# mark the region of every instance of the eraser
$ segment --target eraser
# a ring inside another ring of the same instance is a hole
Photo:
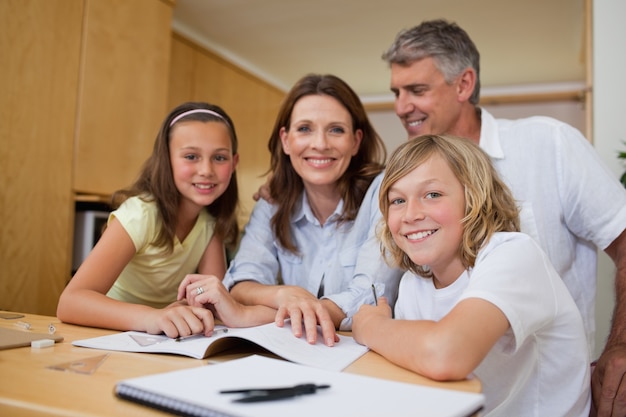
[[[31,347],[36,348],[44,348],[49,347],[54,345],[55,341],[52,339],[43,339],[39,340],[31,341]]]

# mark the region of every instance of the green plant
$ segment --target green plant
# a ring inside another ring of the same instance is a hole
[[[624,160],[626,160],[626,151],[618,151],[618,158]],[[620,179],[620,181],[625,188],[626,186],[626,170],[622,175]],[[626,145],[626,141],[621,142],[625,145]]]

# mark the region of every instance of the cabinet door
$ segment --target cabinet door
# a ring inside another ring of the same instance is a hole
[[[128,186],[135,178],[143,163],[149,155],[160,124],[166,114],[171,34],[172,3],[161,0],[86,0],[83,47],[81,62],[81,85],[78,102],[79,106],[74,167],[74,190],[79,193],[107,195],[118,189]]]
[[[72,164],[83,11],[83,1],[49,0],[0,0],[0,115],[0,220],[0,309],[50,315],[55,315],[58,298],[69,278],[71,259],[71,239],[74,202],[71,190],[72,180]]]

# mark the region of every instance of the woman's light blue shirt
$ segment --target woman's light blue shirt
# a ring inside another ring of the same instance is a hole
[[[363,303],[374,304],[372,284],[376,285],[378,295],[385,294],[393,305],[402,271],[390,268],[385,262],[380,252],[380,246],[375,237],[375,228],[381,216],[378,206],[378,191],[382,173],[371,184],[355,220],[342,223],[338,221],[343,208],[343,201],[340,201],[334,212],[323,226],[314,217],[305,192],[291,219],[291,236],[299,253],[291,253],[278,243],[271,226],[271,219],[277,207],[262,199],[257,202],[246,227],[237,253],[230,266],[224,279],[224,283],[228,289],[240,281],[253,281],[267,285],[283,284],[300,286],[316,296],[329,299],[339,306],[346,315],[339,329],[351,330],[351,317]]]

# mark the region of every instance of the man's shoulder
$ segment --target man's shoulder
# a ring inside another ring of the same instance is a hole
[[[516,143],[521,142],[525,143],[527,146],[533,143],[540,145],[544,148],[551,144],[556,147],[571,146],[575,144],[588,142],[583,134],[576,128],[569,124],[552,117],[539,115],[515,119],[495,119],[499,139],[503,146],[510,142]]]
[[[570,125],[553,117],[540,115],[535,115],[526,117],[513,119],[497,118],[495,120],[499,128],[510,128],[508,129],[517,128],[521,129],[534,128],[541,129],[539,128],[552,129],[566,127],[572,128]]]

